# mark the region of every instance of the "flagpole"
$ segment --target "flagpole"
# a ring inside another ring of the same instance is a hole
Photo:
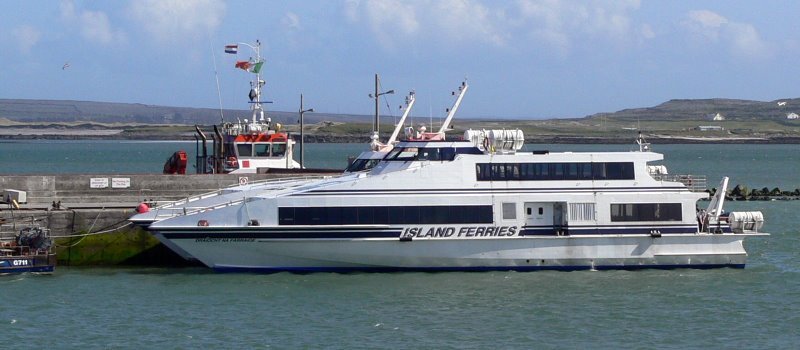
[[[256,81],[255,86],[252,87],[255,92],[255,100],[252,108],[254,121],[257,116],[260,117],[259,120],[264,121],[264,113],[263,109],[261,105],[261,88],[265,83],[261,80],[260,67],[256,70]],[[238,45],[243,45],[249,47],[256,52],[256,65],[261,61],[260,52],[260,47],[261,43],[260,40],[256,40],[255,46],[251,44],[244,42],[237,42]]]

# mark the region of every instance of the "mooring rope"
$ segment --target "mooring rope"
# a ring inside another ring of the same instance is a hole
[[[53,236],[50,237],[54,238],[66,238],[83,237],[100,234],[113,232],[121,229],[127,226],[129,226],[133,223],[125,223],[125,224],[109,229],[94,232],[90,232],[81,234],[74,233],[69,235]]]

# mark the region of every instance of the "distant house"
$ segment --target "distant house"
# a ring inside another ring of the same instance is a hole
[[[800,116],[798,114],[794,113],[789,113],[786,118],[790,120],[793,120],[800,119]]]
[[[701,131],[722,131],[725,129],[721,126],[711,125],[713,126],[698,126],[697,129]]]
[[[725,119],[725,118],[721,113],[717,113],[715,114],[709,114],[708,113],[707,118],[713,121],[724,121]]]

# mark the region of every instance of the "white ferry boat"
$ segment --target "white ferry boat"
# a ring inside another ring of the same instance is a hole
[[[640,140],[640,151],[579,153],[519,152],[524,139],[520,130],[466,131],[464,141],[411,141],[398,143],[370,172],[355,173],[241,199],[235,202],[197,210],[153,223],[149,228],[157,236],[218,271],[313,271],[476,270],[603,269],[744,267],[747,255],[742,243],[745,237],[762,235],[763,216],[758,212],[722,213],[727,177],[706,210],[696,210],[697,200],[707,198],[704,176],[667,176],[665,167],[647,165],[664,159]]]

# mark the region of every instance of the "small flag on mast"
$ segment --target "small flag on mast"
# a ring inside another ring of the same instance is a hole
[[[261,60],[257,62],[251,64],[249,71],[250,72],[258,74],[260,71],[264,62],[265,61]]]
[[[249,72],[258,74],[263,66],[264,60],[259,60],[258,62],[248,61],[237,61],[235,64],[235,68],[238,68]]]
[[[243,70],[248,71],[251,66],[251,62],[247,61],[237,61],[235,64],[235,68],[238,68]]]
[[[226,45],[225,48],[225,53],[233,54],[237,54],[238,52],[238,44],[234,44],[230,45]]]

